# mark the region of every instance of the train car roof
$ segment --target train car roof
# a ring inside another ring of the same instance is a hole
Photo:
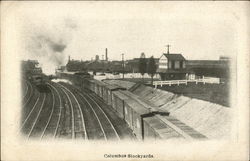
[[[127,91],[122,91],[123,93],[132,99],[133,99],[139,103],[140,104],[146,107],[147,108],[153,110],[151,111],[155,111],[159,108],[148,101],[144,100],[140,98],[139,97],[139,96],[134,94],[134,93],[131,92],[126,90]]]
[[[133,99],[128,99],[125,101],[125,105],[126,104],[140,115],[146,114],[150,112],[150,109],[147,108],[139,103]]]
[[[95,83],[101,86],[106,86],[107,84],[101,81],[94,79],[93,79]]]
[[[150,116],[152,117],[147,117],[143,118],[143,119],[162,139],[168,139],[172,137],[173,138],[178,138],[183,137],[175,131],[175,130],[170,127],[165,123],[158,118],[156,117],[158,116]]]
[[[117,90],[121,89],[122,90],[126,90],[126,88],[124,88],[118,85],[114,84],[107,84],[105,87],[110,90],[113,91],[113,90]]]
[[[88,81],[93,83],[96,82],[92,79],[87,79]]]
[[[119,91],[114,91],[113,94],[122,100],[130,99],[130,98],[122,93],[118,90]]]

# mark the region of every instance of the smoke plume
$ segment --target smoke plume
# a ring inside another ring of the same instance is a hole
[[[48,26],[32,26],[32,30],[27,33],[29,34],[26,34],[28,41],[26,41],[26,48],[28,51],[29,55],[29,59],[34,59],[38,60],[41,67],[42,67],[43,73],[48,74],[54,74],[56,68],[57,68],[62,65],[65,65],[66,61],[66,58],[69,53],[64,52],[70,45],[70,43],[73,37],[75,30],[77,30],[77,26],[72,19],[65,19],[62,24],[53,25],[51,28],[48,24]]]

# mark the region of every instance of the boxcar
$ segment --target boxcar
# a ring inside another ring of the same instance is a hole
[[[95,80],[95,93],[102,98],[103,98],[103,90],[107,84],[101,81],[97,80]]]
[[[159,134],[155,131],[158,130],[154,128],[158,126],[156,125],[159,125],[159,121],[158,118],[157,118],[154,116],[150,117],[147,117],[143,118],[143,123],[142,138],[145,139],[157,139],[161,138]]]
[[[124,107],[125,100],[131,99],[130,98],[123,94],[118,90],[119,91],[116,91],[112,92],[112,106],[117,112],[119,117],[123,119],[125,119],[124,112],[125,114]]]
[[[153,116],[149,117],[147,117],[143,118],[143,123],[142,138],[146,140],[147,139],[163,139],[178,138],[183,137],[179,134],[169,126],[156,115]]]
[[[126,90],[126,88],[121,87],[117,85],[113,85],[109,84],[110,85],[103,86],[103,98],[105,102],[109,105],[112,105],[112,92],[120,90]]]
[[[89,90],[93,92],[95,92],[95,81],[92,79],[83,79],[83,82],[82,87]]]
[[[129,99],[125,101],[124,112],[124,118],[126,122],[127,122],[129,126],[132,130],[133,132],[140,141],[142,138],[142,116],[151,112],[150,109],[148,109],[144,106],[140,104],[136,101],[132,99]]]
[[[88,82],[89,81],[88,87],[87,88],[93,92],[95,92],[95,84],[94,80],[90,80],[89,78]]]
[[[159,107],[156,106],[149,102],[150,101],[144,100],[137,95],[136,95],[133,93],[127,90],[123,90],[125,91],[121,91],[122,93],[126,95],[132,99],[133,99],[143,106],[144,106],[152,111],[157,111]]]

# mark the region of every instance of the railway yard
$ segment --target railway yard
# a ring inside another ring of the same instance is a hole
[[[130,90],[121,86],[93,79],[86,79],[78,76],[62,73],[56,81],[47,80],[42,88],[37,86],[32,80],[27,79],[23,79],[22,84],[23,92],[22,115],[20,127],[20,132],[28,139],[71,139],[94,140],[116,141],[123,140],[147,140],[152,139],[157,140],[161,139],[165,140],[172,139],[201,140],[208,139],[207,136],[199,132],[179,119],[151,103],[130,92],[139,86],[134,85]]]
[[[136,139],[127,125],[124,120],[115,115],[114,111],[106,109],[108,106],[103,106],[104,102],[94,94],[90,94],[85,91],[79,91],[71,85],[63,83],[47,82],[48,91],[44,92],[40,92],[29,80],[23,80],[23,103],[21,125],[21,132],[28,138],[37,138],[41,139],[52,138],[73,139],[94,140],[111,140],[115,141],[123,139]]]

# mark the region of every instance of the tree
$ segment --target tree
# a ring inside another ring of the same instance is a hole
[[[153,78],[156,73],[157,68],[154,57],[152,56],[151,56],[148,63],[147,68],[147,72],[151,77],[151,84],[153,84]]]
[[[143,80],[144,83],[144,74],[146,73],[147,69],[147,61],[145,57],[145,55],[146,54],[142,53],[143,56],[140,57],[139,62],[139,72],[141,73]]]

